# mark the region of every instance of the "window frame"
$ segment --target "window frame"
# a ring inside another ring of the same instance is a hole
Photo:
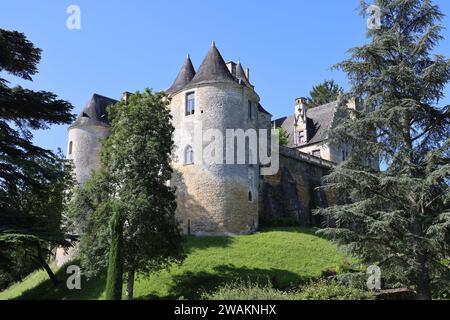
[[[195,92],[193,91],[189,92],[187,92],[185,96],[185,116],[190,116],[195,114],[196,105]],[[193,101],[193,105],[191,109],[191,107],[190,102]],[[189,98],[192,97],[192,99]]]
[[[193,165],[194,163],[194,151],[191,145],[187,145],[184,150],[184,165]]]

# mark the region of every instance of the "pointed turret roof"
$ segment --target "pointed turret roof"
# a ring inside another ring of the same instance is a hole
[[[209,51],[207,55],[201,65],[197,73],[189,85],[193,85],[202,83],[215,82],[235,82],[234,78],[228,69],[223,58],[213,42],[212,46]]]
[[[188,84],[190,83],[196,74],[196,73],[189,55],[188,55],[176,79],[172,85],[166,92],[170,94],[174,93],[182,89]]]
[[[238,64],[236,66],[236,77],[244,82],[247,86],[251,87],[251,85],[249,81],[249,79],[247,79],[247,77],[243,68],[240,61],[238,61]]]
[[[106,97],[94,93],[92,97],[75,121],[70,127],[88,125],[110,125],[106,110],[108,106],[116,103],[119,101]]]

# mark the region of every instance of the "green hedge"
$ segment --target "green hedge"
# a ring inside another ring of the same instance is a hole
[[[208,293],[204,293],[200,296],[205,300],[374,300],[374,295],[370,292],[346,286],[333,281],[329,281],[321,280],[321,281],[302,287],[297,290],[287,291],[276,290],[270,283],[266,285],[262,285],[248,281],[246,282],[236,282],[219,287],[216,292]]]
[[[373,300],[375,297],[371,292],[351,287],[346,286],[333,281],[328,281],[323,280],[304,287],[300,289],[299,293],[295,295],[296,300]]]

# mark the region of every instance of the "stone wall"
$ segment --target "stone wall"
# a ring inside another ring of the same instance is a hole
[[[210,129],[218,130],[222,134],[223,142],[223,158],[226,159],[226,129],[240,129],[259,128],[259,121],[257,109],[259,98],[253,90],[234,83],[222,83],[218,82],[201,85],[181,91],[172,96],[170,106],[175,129],[174,140],[176,147],[173,158],[174,175],[171,184],[177,188],[177,217],[184,232],[199,235],[214,235],[243,234],[250,233],[256,230],[258,225],[258,183],[259,169],[258,165],[216,164],[212,165],[204,162],[200,152],[206,153],[211,142],[206,136],[201,147],[194,143],[196,135],[204,133]],[[192,116],[185,113],[186,99],[187,93],[195,93],[195,112]],[[195,164],[185,164],[185,151],[190,145],[194,150]],[[248,119],[248,100],[253,102],[254,115],[253,119]],[[249,191],[253,196],[249,200]],[[266,119],[261,119],[266,125]]]
[[[260,225],[272,224],[282,220],[295,221],[303,226],[317,225],[321,223],[320,219],[311,212],[316,208],[325,207],[333,201],[332,197],[315,189],[321,185],[321,179],[330,172],[334,165],[334,163],[305,154],[295,150],[284,147],[280,147],[280,169],[277,175],[261,177],[260,186]]]
[[[100,159],[100,152],[101,144],[100,140],[110,136],[110,127],[105,125],[91,126],[85,125],[87,126],[74,127],[70,127],[68,131],[68,138],[67,159],[72,160],[74,165],[74,169],[77,182],[83,185],[91,176],[93,171],[99,170],[101,166]],[[72,144],[71,149],[70,144]]]

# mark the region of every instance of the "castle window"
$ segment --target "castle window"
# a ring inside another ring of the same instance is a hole
[[[73,143],[71,140],[69,143],[69,149],[68,154],[71,155],[73,151]]]
[[[305,138],[304,131],[300,131],[299,133],[298,142],[300,144],[304,143],[305,141],[306,143]]]
[[[193,148],[191,146],[187,146],[185,150],[185,165],[187,165],[194,164],[194,155]]]
[[[253,202],[253,196],[251,191],[249,191],[248,194],[248,200],[249,202]]]
[[[193,92],[186,94],[186,116],[191,115],[193,115],[195,111],[195,93]]]
[[[252,102],[250,101],[248,101],[248,118],[250,121],[253,117],[253,109]]]
[[[316,157],[321,158],[321,151],[319,150],[314,150],[312,153],[313,156]]]
[[[297,131],[295,129],[294,134],[294,143],[296,146],[299,145],[299,135]]]

